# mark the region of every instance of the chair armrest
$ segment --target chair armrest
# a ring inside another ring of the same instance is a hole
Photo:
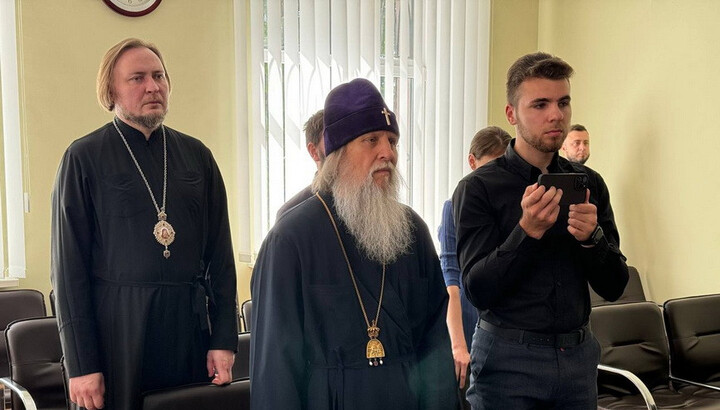
[[[713,390],[718,391],[720,391],[720,387],[707,384],[689,380],[673,376],[670,376],[671,381],[683,383],[696,386],[699,387]]]
[[[8,378],[0,378],[0,384],[1,384],[7,387],[12,391],[17,394],[24,406],[26,410],[37,410],[37,406],[29,392],[25,388]]]
[[[624,377],[628,380],[637,388],[644,400],[648,409],[649,410],[657,410],[657,406],[649,390],[639,377],[629,371],[605,365],[601,364],[598,364],[598,370],[607,372],[617,374]]]

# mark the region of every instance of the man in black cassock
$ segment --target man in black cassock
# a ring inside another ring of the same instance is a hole
[[[160,53],[154,45],[135,39],[126,39],[112,47],[104,56],[98,75],[98,98],[102,106],[116,114],[111,122],[70,144],[60,164],[53,194],[52,274],[62,346],[69,380],[69,396],[74,403],[84,408],[137,409],[141,407],[141,395],[144,391],[202,381],[224,384],[232,381],[231,369],[237,344],[236,281],[224,183],[210,151],[198,140],[163,125],[171,85]]]
[[[261,248],[252,279],[251,403],[253,409],[404,409],[454,409],[457,405],[453,362],[445,319],[447,298],[438,258],[427,227],[417,214],[397,201],[399,178],[395,169],[399,134],[396,118],[386,105],[377,89],[367,80],[357,79],[335,88],[327,97],[324,110],[324,138],[326,157],[312,185],[319,193],[287,212],[270,231]]]

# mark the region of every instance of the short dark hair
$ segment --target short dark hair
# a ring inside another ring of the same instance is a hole
[[[572,67],[562,59],[543,52],[538,52],[520,57],[509,69],[507,75],[506,92],[507,102],[514,106],[517,102],[518,94],[518,90],[522,82],[529,78],[540,78],[554,80],[570,79],[574,71]]]
[[[324,127],[323,120],[323,110],[321,109],[311,116],[305,123],[303,129],[306,139],[306,145],[312,143],[317,146],[323,136],[323,131]]]
[[[469,153],[478,159],[485,155],[492,155],[505,150],[511,140],[511,136],[506,131],[499,127],[495,126],[489,126],[478,131],[473,138],[470,145],[470,151]]]
[[[575,124],[570,127],[570,131],[578,131],[587,132],[587,131],[586,127],[580,124]]]

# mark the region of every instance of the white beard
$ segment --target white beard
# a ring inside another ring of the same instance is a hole
[[[408,209],[398,201],[400,180],[395,167],[390,163],[373,168],[365,179],[361,181],[353,181],[348,172],[349,168],[346,163],[340,166],[339,175],[331,186],[337,212],[359,244],[361,249],[370,260],[385,264],[390,264],[408,251],[413,237],[413,227]],[[387,187],[383,188],[375,184],[372,174],[377,168],[391,168],[390,176]]]

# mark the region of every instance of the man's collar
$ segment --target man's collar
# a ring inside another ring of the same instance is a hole
[[[508,163],[513,169],[516,172],[532,183],[536,181],[538,177],[542,172],[540,169],[532,165],[526,161],[515,151],[514,146],[517,139],[513,138],[505,152],[504,156]],[[551,173],[566,172],[572,172],[564,168],[560,160],[559,152],[555,152],[548,167],[548,171]]]
[[[128,138],[128,142],[136,140],[140,140],[149,142],[155,140],[159,140],[162,134],[161,126],[157,128],[151,133],[150,138],[146,138],[143,132],[134,127],[120,118],[121,117],[116,116],[113,120],[118,126],[124,135]]]

